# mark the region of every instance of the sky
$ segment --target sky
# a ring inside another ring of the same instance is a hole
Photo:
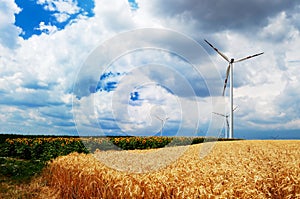
[[[1,0],[0,5],[0,133],[9,133],[55,135],[135,135],[150,136],[154,135],[187,136],[224,136],[226,125],[225,118],[212,113],[215,112],[227,115],[229,111],[229,89],[222,98],[222,91],[228,63],[203,41],[206,39],[230,58],[238,59],[264,51],[264,54],[248,60],[234,64],[233,88],[234,92],[234,106],[238,107],[234,113],[234,137],[248,139],[300,139],[300,53],[300,2],[291,0],[284,1],[274,0],[259,1],[255,0],[247,1],[167,0],[163,1],[153,0],[36,0]]]

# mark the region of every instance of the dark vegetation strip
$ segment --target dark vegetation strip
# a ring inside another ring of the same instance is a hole
[[[30,180],[33,175],[38,175],[51,159],[74,152],[83,153],[88,153],[93,152],[98,149],[101,150],[124,150],[145,149],[187,145],[215,141],[226,141],[239,140],[237,139],[229,139],[210,137],[131,137],[133,136],[121,137],[114,136],[108,137],[89,137],[67,136],[53,136],[21,135],[16,135],[14,134],[10,135],[0,134],[0,176],[4,176],[16,181]]]

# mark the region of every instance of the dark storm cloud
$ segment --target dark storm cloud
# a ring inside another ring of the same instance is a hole
[[[187,1],[183,0],[167,0],[162,3],[160,1],[156,1],[153,7],[157,15],[161,16],[170,17],[184,16],[186,20],[191,19],[197,21],[197,25],[201,30],[212,31],[219,31],[225,29],[230,29],[241,30],[245,28],[259,27],[266,24],[269,17],[271,17],[282,11],[292,11],[295,5],[299,5],[299,1],[287,0],[288,1],[272,0],[252,0],[248,1],[232,0],[225,1],[217,0],[191,0]]]

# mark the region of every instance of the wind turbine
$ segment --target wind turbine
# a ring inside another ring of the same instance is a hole
[[[156,118],[161,121],[161,129],[160,133],[162,137],[162,135],[164,126],[167,120],[171,118],[168,117],[164,118],[165,119],[158,117],[156,114],[155,116]]]
[[[224,96],[227,83],[229,74],[230,74],[230,129],[229,138],[233,138],[233,63],[241,62],[242,61],[258,56],[264,53],[264,52],[252,55],[241,59],[235,60],[234,59],[234,58],[229,59],[227,56],[222,53],[210,43],[206,40],[204,40],[207,44],[213,48],[216,52],[226,60],[229,64],[226,71],[226,76],[225,80],[224,85],[222,96]]]
[[[212,112],[215,114],[220,116],[225,117],[227,126],[227,130],[225,136],[225,138],[228,138],[229,136],[229,130],[230,128],[228,119],[229,115],[230,114],[225,114],[227,115],[215,112]],[[238,106],[237,106],[233,109],[233,113],[237,108]]]

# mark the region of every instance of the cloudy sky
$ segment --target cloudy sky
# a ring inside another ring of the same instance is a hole
[[[225,119],[211,112],[228,114],[229,91],[227,88],[225,98],[222,97],[222,88],[228,63],[204,42],[205,38],[230,58],[241,58],[261,52],[265,54],[234,65],[234,104],[237,108],[234,117],[235,137],[253,139],[261,139],[300,138],[300,34],[300,2],[291,0],[286,1],[272,0],[259,1],[255,0],[247,1],[167,0],[163,1],[133,0],[39,0],[35,1],[11,0],[1,0],[0,5],[0,133],[86,135],[159,135],[164,124],[162,134],[167,135],[206,135],[223,136]]]

